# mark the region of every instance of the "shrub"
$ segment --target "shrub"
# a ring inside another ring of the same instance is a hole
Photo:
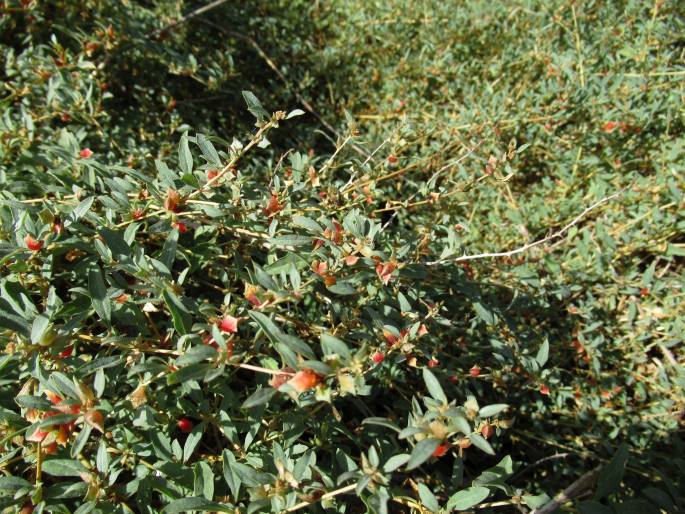
[[[682,275],[682,117],[678,117],[678,69],[677,8],[669,5],[647,12],[639,3],[561,6],[552,15],[500,4],[472,3],[457,11],[441,3],[405,6],[401,18],[392,3],[243,3],[167,28],[184,11],[180,2],[150,3],[12,3],[0,21],[5,62],[0,175],[0,340],[5,351],[0,363],[1,505],[9,510],[92,511],[431,511],[554,508],[549,498],[572,483],[585,495],[580,512],[682,507],[678,430],[682,423],[681,279]],[[310,129],[315,120],[298,108],[273,113],[261,105],[289,105],[295,95],[318,106],[322,120],[346,119],[331,129],[333,148]],[[626,32],[613,47],[612,30],[603,20],[623,16]],[[272,57],[288,64],[274,77]],[[225,111],[205,98],[229,99]],[[244,91],[246,74],[258,95]],[[653,68],[632,68],[643,59]],[[509,19],[493,16],[507,7]]]

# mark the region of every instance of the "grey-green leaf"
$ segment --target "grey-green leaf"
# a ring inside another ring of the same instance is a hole
[[[418,467],[431,457],[433,453],[440,444],[440,440],[433,438],[429,438],[421,440],[417,443],[412,452],[406,468],[409,471]]]
[[[459,511],[468,509],[480,503],[488,497],[491,491],[486,487],[472,487],[459,491],[450,497],[447,503],[447,508],[449,512],[455,510]]]

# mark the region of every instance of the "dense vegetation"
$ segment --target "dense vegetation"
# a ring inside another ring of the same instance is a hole
[[[683,299],[685,151],[685,6],[676,1],[572,1],[248,0],[243,2],[6,0],[0,2],[0,382],[0,507],[8,512],[278,512],[304,509],[314,512],[553,512],[552,497],[575,483],[561,511],[586,513],[679,512],[685,509]]]

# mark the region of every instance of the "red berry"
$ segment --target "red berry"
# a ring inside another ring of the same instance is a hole
[[[79,156],[83,158],[90,158],[93,154],[93,152],[88,148],[84,148],[79,152]]]
[[[178,229],[179,233],[183,233],[187,232],[188,229],[186,224],[182,222],[174,222],[173,224],[172,222],[172,227]]]
[[[383,353],[377,352],[371,356],[372,361],[376,364],[378,364],[382,363],[385,357]]]
[[[544,384],[541,384],[539,388],[539,392],[543,395],[549,395],[550,391],[548,386]]]
[[[388,156],[387,160],[389,164],[393,164],[397,163],[398,159],[395,155],[392,155]]]
[[[650,292],[649,289],[650,288],[644,287],[640,289],[640,295],[641,297],[645,297],[649,295]]]
[[[229,315],[227,315],[220,321],[219,327],[222,332],[232,333],[236,333],[238,331],[238,327],[239,319]]]
[[[24,242],[29,250],[36,252],[40,251],[42,248],[44,243],[42,240],[38,240],[34,239],[31,235],[27,235],[24,239]]]
[[[192,431],[193,427],[193,425],[192,421],[187,418],[183,417],[185,418],[180,418],[177,423],[178,428],[184,433],[188,433]]]
[[[481,431],[482,436],[486,439],[490,438],[495,433],[495,429],[493,425],[487,423],[482,426]]]
[[[321,377],[310,369],[306,369],[296,373],[287,383],[295,389],[299,394],[318,385],[321,381]]]
[[[136,208],[132,213],[132,218],[135,220],[140,220],[144,216],[144,212],[143,209],[139,208]]]
[[[470,376],[475,378],[479,376],[481,371],[479,366],[475,365],[469,370],[469,372]]]
[[[58,354],[58,358],[62,358],[60,359],[66,358],[71,356],[73,352],[73,346],[69,346],[63,351]]]
[[[432,456],[438,458],[439,458],[445,455],[449,449],[449,445],[445,443],[441,444],[433,451]]]
[[[428,367],[433,368],[437,367],[439,365],[439,361],[436,359],[432,358],[427,362]]]

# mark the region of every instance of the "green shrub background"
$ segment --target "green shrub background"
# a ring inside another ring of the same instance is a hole
[[[11,512],[31,503],[50,512],[143,512],[203,510],[278,512],[307,501],[307,510],[425,512],[455,508],[458,491],[468,490],[485,511],[517,512],[541,505],[590,469],[601,469],[597,486],[571,506],[582,513],[681,511],[683,504],[683,333],[684,181],[685,9],[678,1],[260,1],[228,2],[174,26],[175,21],[204,5],[186,1],[0,1],[0,266],[1,418],[0,501]],[[464,416],[474,406],[508,404],[508,410],[468,420],[475,431],[498,419],[496,436],[460,452],[453,434],[448,454],[413,469],[381,470],[391,456],[413,452],[422,440],[396,433],[439,410],[432,376]],[[21,439],[30,432],[26,409],[46,410],[44,390],[66,395],[76,382],[94,389],[108,437],[74,435],[54,456],[38,455],[37,445]],[[210,170],[236,158],[234,138],[246,144],[258,129],[240,91],[251,90],[268,112],[305,110],[267,133],[269,141],[239,159],[236,177],[178,215],[162,209],[168,188],[192,195]],[[281,330],[300,337],[315,353],[296,363],[328,376],[316,395],[251,397],[269,389],[267,375],[238,367],[239,362],[277,370],[290,363]],[[617,192],[621,194],[590,211],[562,237],[513,256],[427,266],[428,261],[516,249],[559,230],[590,205]],[[226,312],[241,318],[233,355],[221,361],[201,340]],[[354,243],[354,226],[372,240],[356,267],[342,264]],[[376,367],[368,356],[388,349],[387,336],[411,325],[413,331]],[[324,332],[345,342],[352,356],[335,361],[322,356],[346,352],[318,342]],[[310,270],[311,263],[325,260],[338,281],[338,292]],[[384,285],[373,260],[404,264]],[[243,289],[256,284],[271,304],[255,309]],[[356,499],[344,494],[317,502],[322,493],[360,483]],[[25,250],[26,233],[48,241],[39,254]],[[175,425],[180,416],[192,417],[197,429],[186,437]],[[147,405],[133,406],[129,396],[142,383],[147,389]],[[262,212],[275,192],[284,209],[269,217]],[[218,164],[197,134],[205,134],[220,153]],[[343,224],[344,243],[334,242],[334,219]],[[352,369],[355,386],[341,382],[341,369]],[[163,265],[144,266],[137,248]],[[50,329],[57,334],[49,346],[37,343]],[[500,159],[493,174],[486,173],[491,155]],[[135,208],[146,209],[141,224],[131,218]],[[191,228],[186,234],[172,228],[179,220]],[[343,283],[357,292],[340,295]],[[429,334],[417,337],[422,322]]]

